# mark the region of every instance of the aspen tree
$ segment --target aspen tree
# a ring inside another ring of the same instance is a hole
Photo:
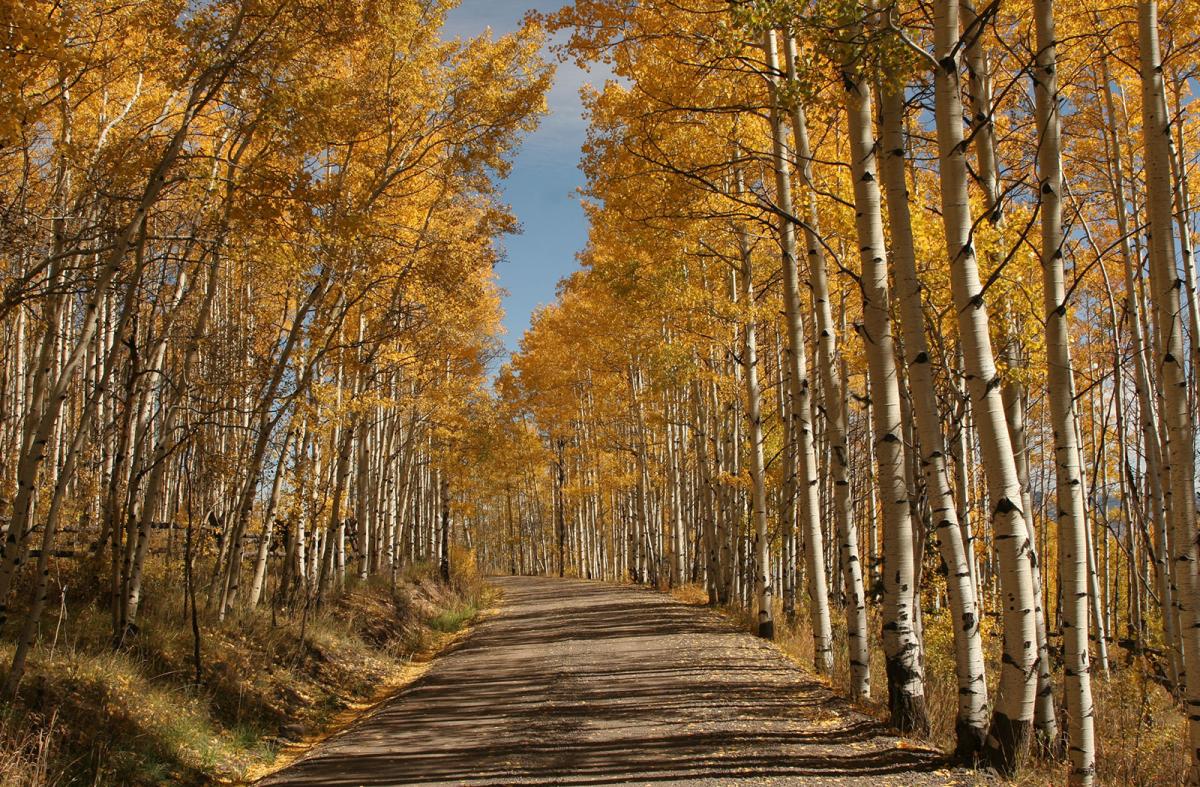
[[[935,28],[935,115],[939,156],[940,195],[953,294],[972,409],[980,439],[1003,595],[1004,649],[999,687],[985,748],[988,758],[1003,774],[1015,774],[1029,738],[1036,690],[1037,659],[1033,585],[1030,562],[1030,540],[1000,392],[988,328],[988,318],[971,233],[972,222],[967,192],[967,171],[963,148],[962,110],[957,53],[959,38],[957,3],[945,2]]]
[[[1101,69],[1109,155],[1107,161],[1114,201],[1126,296],[1125,312],[1134,363],[1134,386],[1139,406],[1139,425],[1147,470],[1149,515],[1159,592],[1159,601],[1164,611],[1174,610],[1174,593],[1167,547],[1167,515],[1163,489],[1165,476],[1162,470],[1162,446],[1159,439],[1160,426],[1147,359],[1147,351],[1142,329],[1143,319],[1135,282],[1135,252],[1131,247],[1121,140],[1117,132],[1117,122],[1107,56],[1101,55]],[[1173,685],[1178,686],[1182,665],[1176,615],[1167,613],[1162,616],[1165,641],[1169,650],[1168,669]]]
[[[1039,142],[1037,163],[1041,222],[1041,253],[1047,353],[1047,391],[1050,401],[1056,472],[1056,498],[1064,654],[1064,667],[1071,784],[1092,784],[1095,772],[1094,707],[1092,703],[1088,644],[1087,533],[1076,420],[1067,297],[1064,268],[1065,238],[1062,222],[1063,177],[1061,159],[1060,104],[1054,6],[1053,0],[1034,0],[1037,56],[1033,73]]]
[[[777,206],[781,215],[777,219],[783,270],[783,284],[788,337],[787,348],[788,378],[791,389],[792,434],[795,442],[800,523],[805,545],[807,578],[814,642],[814,665],[819,674],[832,670],[832,640],[828,603],[828,590],[825,572],[823,536],[819,521],[818,483],[811,418],[810,383],[800,302],[790,177],[787,167],[785,116],[776,93],[780,76],[785,72],[779,67],[775,31],[767,30],[763,35],[763,46],[767,59],[768,77],[773,96],[771,112],[772,159],[775,177]]]
[[[1158,330],[1158,353],[1164,407],[1163,418],[1167,440],[1163,466],[1165,504],[1171,516],[1174,539],[1172,557],[1178,590],[1176,604],[1179,614],[1184,667],[1181,681],[1184,685],[1192,763],[1191,781],[1200,781],[1200,586],[1197,574],[1195,456],[1195,423],[1188,401],[1187,378],[1183,365],[1186,354],[1182,330],[1183,316],[1180,292],[1184,287],[1177,270],[1172,223],[1171,153],[1172,135],[1167,114],[1158,33],[1158,5],[1156,0],[1140,0],[1137,7],[1139,54],[1142,95],[1142,125],[1146,187],[1151,301]]]
[[[247,605],[254,608],[260,602],[266,576],[267,562],[274,532],[276,512],[285,474],[287,453],[293,433],[290,429],[285,435],[282,443],[269,498],[263,514],[264,525],[255,560],[252,583]]]
[[[1039,737],[1039,743],[1051,751],[1057,751],[1059,735],[1053,691],[1041,579],[1041,558],[1039,553],[1029,490],[1028,448],[1025,430],[1027,399],[1026,388],[1016,371],[1024,365],[1018,327],[1011,326],[1006,346],[1002,352],[1009,367],[1001,388],[1018,477],[1022,490],[1022,508],[1026,511],[1025,524],[1029,532],[1030,557],[1035,603],[1035,616],[1038,653],[1038,684],[1035,703],[1034,727]],[[967,93],[970,100],[970,126],[976,157],[975,179],[982,191],[984,212],[989,223],[999,228],[1004,226],[1004,206],[1000,186],[994,115],[995,111],[990,58],[984,43],[984,34],[990,20],[994,20],[999,6],[986,5],[981,16],[972,0],[960,0],[959,7],[963,29],[961,41],[964,45],[963,60],[967,68],[968,80]]]
[[[946,463],[946,455],[932,372],[932,360],[926,338],[920,279],[916,267],[906,181],[903,125],[904,99],[897,90],[884,90],[880,99],[882,166],[891,231],[891,257],[895,270],[907,373],[920,448],[920,463],[934,520],[935,534],[946,571],[947,592],[953,621],[958,698],[956,755],[967,760],[981,750],[986,733],[988,698],[979,625],[980,616]]]
[[[750,445],[750,465],[753,536],[755,548],[755,590],[759,636],[769,640],[774,638],[774,619],[773,602],[775,593],[770,570],[764,459],[761,397],[758,374],[757,332],[752,260],[752,246],[745,228],[739,228],[739,250],[741,255],[740,292],[746,316],[743,331],[742,364],[745,370],[746,415]],[[743,192],[741,170],[736,173],[738,191]]]
[[[870,697],[869,660],[865,594],[857,531],[850,498],[849,459],[845,394],[841,382],[837,330],[833,324],[828,273],[813,175],[813,160],[804,108],[795,100],[790,111],[794,145],[807,198],[807,216],[803,228],[817,333],[817,367],[822,387],[834,494],[833,507],[835,530],[843,575],[851,682],[850,691],[852,698]],[[788,79],[795,83],[797,79],[795,41],[787,35],[784,50]]]
[[[863,318],[861,334],[868,361],[870,398],[873,412],[874,444],[884,528],[883,613],[883,643],[889,687],[889,707],[892,724],[903,731],[925,731],[929,724],[925,707],[924,680],[913,617],[915,586],[912,524],[905,478],[905,457],[900,418],[900,397],[890,316],[887,265],[877,161],[877,145],[873,133],[873,90],[860,65],[848,63],[841,67],[849,137],[857,238],[860,253]]]

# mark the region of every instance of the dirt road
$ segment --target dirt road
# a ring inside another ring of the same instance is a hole
[[[439,660],[423,678],[362,720],[261,784],[278,785],[510,784],[546,783],[576,785],[625,784],[962,784],[974,781],[960,772],[944,770],[937,754],[889,735],[877,722],[856,712],[762,641],[735,631],[716,613],[677,602],[657,592],[588,582],[539,578],[502,578],[504,601],[499,613],[483,622],[462,647]]]

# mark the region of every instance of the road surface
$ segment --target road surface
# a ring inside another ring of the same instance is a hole
[[[855,711],[765,642],[735,630],[715,612],[681,603],[654,591],[582,581],[541,578],[497,578],[504,595],[500,612],[483,621],[460,648],[439,659],[423,678],[261,785],[533,784],[596,785],[623,784],[846,784],[889,785],[970,784],[975,779],[961,771],[945,770],[938,754],[892,736],[877,722]]]

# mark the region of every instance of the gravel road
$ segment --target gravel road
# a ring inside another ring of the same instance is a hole
[[[843,784],[898,785],[973,784],[972,774],[946,768],[939,754],[891,735],[878,722],[857,712],[766,643],[737,630],[713,611],[683,604],[654,591],[583,581],[540,578],[498,578],[504,597],[499,613],[484,620],[460,648],[440,658],[423,678],[261,785],[536,784],[591,785],[628,784]]]

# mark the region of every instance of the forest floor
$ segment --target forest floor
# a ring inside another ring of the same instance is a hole
[[[479,608],[490,603],[490,592],[475,576],[457,576],[450,586],[437,581],[434,566],[421,566],[407,570],[394,587],[388,581],[357,582],[319,611],[305,616],[299,609],[274,615],[268,605],[201,624],[201,678],[195,679],[193,639],[176,582],[156,574],[139,635],[124,648],[114,652],[107,612],[92,605],[71,603],[32,654],[30,667],[16,703],[0,703],[0,787],[45,787],[49,785],[185,785],[245,783],[290,760],[420,675],[437,654],[454,645]],[[0,665],[12,659],[12,642],[0,639]]]
[[[982,774],[949,768],[939,752],[891,734],[882,723],[858,711],[788,659],[776,647],[739,630],[730,618],[647,589],[575,580],[513,577],[493,580],[503,593],[502,608],[478,625],[473,634],[414,683],[261,784],[266,785],[496,784],[547,783],[578,785],[635,783],[727,784],[744,780],[758,784],[973,784],[987,780]]]

